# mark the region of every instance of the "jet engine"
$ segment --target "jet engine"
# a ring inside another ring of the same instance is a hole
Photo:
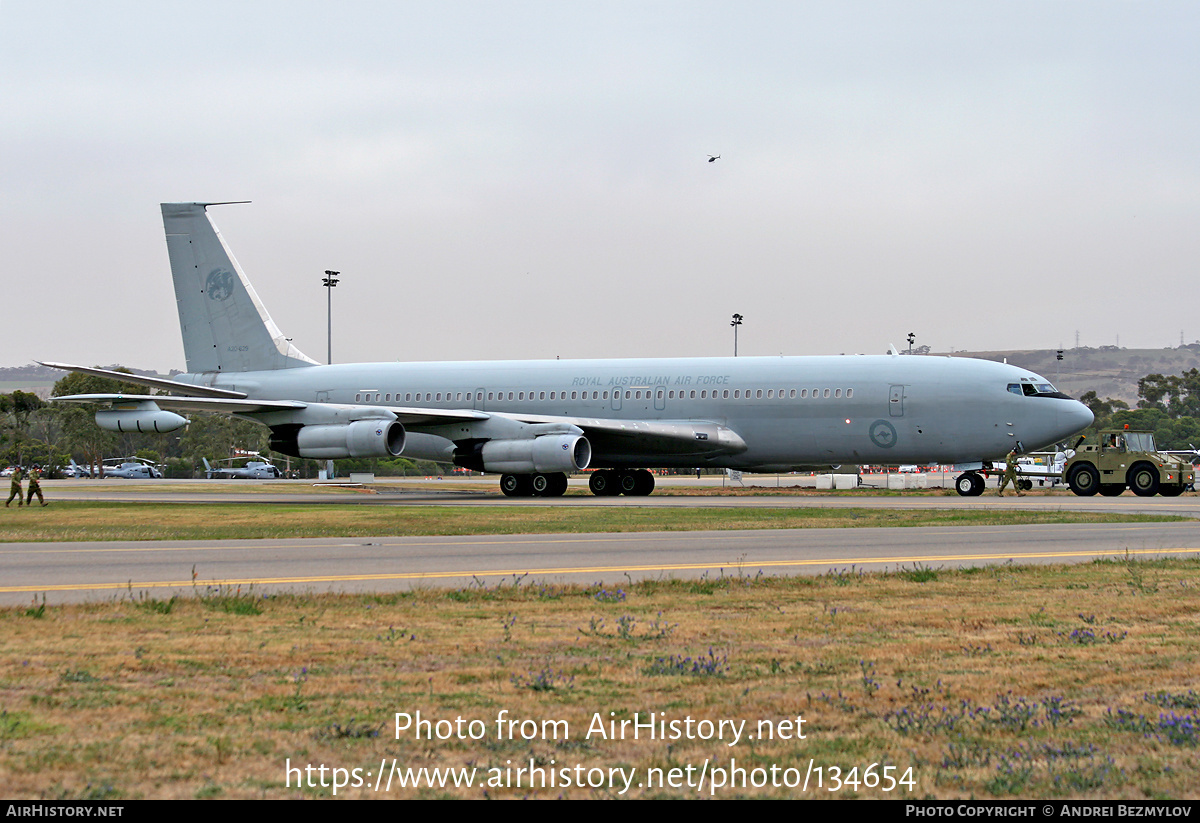
[[[139,401],[141,402],[116,405],[111,408],[97,411],[95,415],[96,422],[101,428],[109,431],[125,433],[164,433],[177,430],[188,424],[187,419],[175,413],[163,410],[153,401]]]
[[[512,439],[490,440],[476,444],[470,455],[456,452],[455,459],[456,464],[489,472],[519,474],[564,472],[572,472],[584,469],[589,465],[591,457],[591,446],[585,436],[571,434],[541,436],[528,439]]]
[[[320,459],[335,459],[351,457],[396,457],[403,452],[406,436],[404,426],[396,421],[387,421],[380,419],[357,420],[348,424],[306,425],[297,427],[290,425],[273,427],[270,442],[271,449],[297,457]]]

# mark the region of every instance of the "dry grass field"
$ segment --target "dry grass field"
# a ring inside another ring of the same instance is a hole
[[[617,588],[551,586],[526,578],[498,585],[375,596],[297,594],[263,597],[253,591],[199,589],[193,597],[155,600],[134,592],[108,603],[0,610],[0,784],[9,798],[555,797],[1195,798],[1200,721],[1200,560],[1142,562],[1116,558],[1078,566],[994,567],[954,571],[918,567],[884,575],[846,569],[815,578],[768,578],[748,568],[718,579],[655,581]],[[668,740],[625,724],[652,715]]]

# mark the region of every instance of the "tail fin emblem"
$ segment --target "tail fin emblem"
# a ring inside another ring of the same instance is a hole
[[[210,300],[223,301],[230,297],[233,291],[233,273],[223,269],[215,269],[209,275],[206,281],[205,290]]]

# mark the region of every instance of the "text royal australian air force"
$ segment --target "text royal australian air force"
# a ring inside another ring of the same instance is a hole
[[[686,374],[676,375],[667,374],[663,375],[635,375],[611,376],[607,378],[592,376],[574,376],[571,381],[571,387],[615,387],[636,386],[647,387],[673,385],[677,386],[698,385],[722,385],[731,383],[732,376],[728,374]]]

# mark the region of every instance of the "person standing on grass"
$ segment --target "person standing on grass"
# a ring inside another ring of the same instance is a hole
[[[23,498],[22,489],[20,481],[21,477],[21,469],[18,465],[14,470],[11,476],[11,488],[10,495],[6,503],[7,508],[15,496],[19,507],[23,505]]]
[[[36,465],[30,470],[26,504],[31,506],[33,497],[36,494],[42,507],[48,505],[44,500],[43,494],[39,482],[40,467]]]

